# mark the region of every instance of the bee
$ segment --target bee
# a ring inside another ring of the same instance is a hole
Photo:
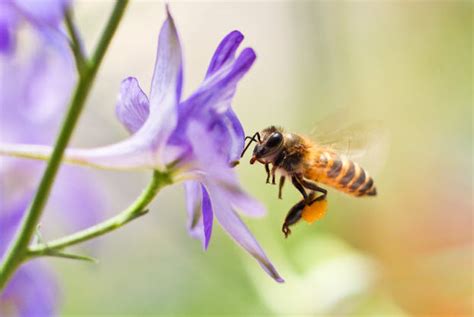
[[[287,239],[291,231],[289,227],[297,223],[302,218],[310,222],[320,218],[326,207],[327,190],[318,185],[323,184],[345,193],[356,197],[369,196],[376,196],[377,192],[373,178],[357,163],[328,146],[319,145],[308,138],[298,134],[285,132],[281,127],[271,126],[259,132],[245,138],[248,142],[241,154],[241,158],[252,143],[256,142],[251,159],[250,164],[257,162],[264,164],[267,175],[266,182],[275,184],[276,171],[280,173],[278,197],[282,199],[282,191],[286,178],[289,178],[294,186],[302,194],[303,199],[294,205],[288,212],[282,227],[282,231]]]

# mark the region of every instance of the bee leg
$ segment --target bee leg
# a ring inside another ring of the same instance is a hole
[[[266,163],[265,166],[265,170],[267,174],[266,182],[267,184],[270,183],[270,174],[269,163]]]
[[[316,182],[302,178],[299,179],[299,180],[302,185],[303,186],[313,191],[319,192],[323,194],[321,199],[324,199],[327,195],[327,190],[318,186]]]
[[[291,229],[290,231],[289,226],[296,224],[301,218],[302,212],[305,205],[306,205],[305,200],[301,200],[291,208],[286,217],[284,223],[282,227],[282,231],[284,234],[286,239],[291,233]]]
[[[291,229],[290,231],[289,226],[296,224],[301,218],[304,209],[307,204],[305,199],[303,199],[300,201],[291,208],[286,217],[284,223],[282,227],[282,231],[284,234],[286,239],[291,233]],[[313,191],[308,197],[312,203],[318,199],[319,197],[315,199],[315,194]]]
[[[288,225],[285,223],[287,222],[285,222],[282,228],[282,232],[284,233],[285,237],[285,238],[289,238],[287,237],[291,234],[291,230],[290,230]]]
[[[272,184],[275,185],[276,185],[275,176],[277,168],[278,170],[278,165],[274,164],[271,171],[272,179]]]
[[[300,181],[300,179],[303,179],[296,176],[292,176],[292,178],[291,179],[293,184],[303,196],[304,197],[304,201],[309,205],[310,201],[308,198],[308,196],[303,186]]]
[[[271,171],[272,177],[272,184],[276,185],[275,178],[275,174],[278,168],[279,167],[280,167],[283,162],[285,158],[285,153],[283,152],[281,152],[277,157],[273,163],[273,166]]]
[[[282,191],[285,181],[286,177],[282,175],[280,178],[279,185],[279,191],[278,198],[281,199],[282,199]]]

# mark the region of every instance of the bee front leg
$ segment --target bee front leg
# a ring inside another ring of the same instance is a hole
[[[282,191],[285,181],[286,177],[282,175],[280,178],[279,185],[279,191],[278,198],[281,199],[282,199]]]
[[[266,163],[265,166],[265,170],[267,174],[266,182],[267,184],[270,183],[270,172],[269,163]]]

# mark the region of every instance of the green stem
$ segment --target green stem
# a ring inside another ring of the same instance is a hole
[[[82,43],[79,32],[77,29],[73,20],[73,16],[72,9],[68,9],[65,13],[65,20],[66,28],[69,34],[70,38],[70,46],[73,53],[75,59],[76,65],[79,75],[82,75],[86,61],[86,56],[83,48]]]
[[[86,229],[65,237],[45,243],[43,243],[30,247],[28,254],[29,257],[34,257],[48,255],[53,251],[58,251],[63,249],[66,247],[78,244],[95,238],[117,229],[123,226],[129,222],[149,212],[146,208],[161,189],[162,188],[172,183],[172,179],[169,173],[163,172],[155,171],[151,181],[141,194],[128,208],[111,218]]]
[[[62,159],[64,153],[83,108],[98,69],[108,46],[128,4],[128,0],[117,0],[106,27],[100,39],[94,54],[89,64],[84,67],[83,76],[80,76],[71,100],[68,111],[63,122],[52,154],[35,195],[21,223],[20,227],[15,236],[0,265],[0,290],[4,288],[7,282],[14,272],[24,260],[27,254],[27,249],[38,223],[40,219]]]

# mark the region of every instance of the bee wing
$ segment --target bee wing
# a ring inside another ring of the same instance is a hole
[[[389,147],[389,141],[388,132],[381,121],[376,120],[362,119],[349,119],[347,114],[342,117],[337,113],[331,116],[317,124],[310,134],[311,139],[317,144],[321,146],[345,156],[359,163],[363,167],[368,169],[372,175],[376,174],[383,166],[387,156]]]
[[[382,128],[381,123],[370,121],[364,121],[362,122],[357,122],[347,126],[341,127],[333,126],[332,130],[327,131],[317,128],[311,133],[311,137],[318,145],[330,148],[340,153],[352,158],[359,158],[365,155],[370,148],[380,143],[381,139],[385,133]]]

